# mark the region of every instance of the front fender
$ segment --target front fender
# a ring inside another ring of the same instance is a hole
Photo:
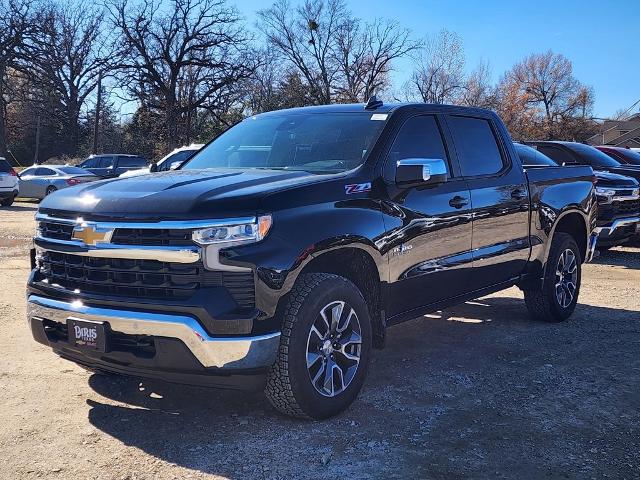
[[[221,262],[252,268],[254,272],[256,295],[256,308],[260,310],[262,318],[269,318],[274,316],[281,298],[290,291],[302,270],[314,259],[328,252],[346,248],[355,248],[366,252],[375,262],[380,280],[388,281],[388,268],[387,261],[376,246],[376,240],[384,235],[384,224],[379,202],[368,199],[355,199],[326,204],[298,207],[272,213],[273,225],[268,235],[262,242],[228,249],[221,251]]]

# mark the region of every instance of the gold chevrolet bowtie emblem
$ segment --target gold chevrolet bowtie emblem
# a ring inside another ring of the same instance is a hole
[[[89,225],[83,225],[81,226],[76,226],[73,231],[72,239],[82,241],[86,245],[94,246],[98,243],[109,243],[114,230],[100,230],[93,226]]]

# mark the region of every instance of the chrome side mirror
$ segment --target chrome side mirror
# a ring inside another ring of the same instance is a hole
[[[446,182],[448,177],[447,170],[447,166],[445,160],[441,159],[415,158],[407,158],[398,161],[396,171],[396,183],[400,186],[407,186],[432,185]]]

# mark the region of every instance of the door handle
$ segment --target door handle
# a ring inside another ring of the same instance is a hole
[[[457,195],[450,199],[449,204],[452,207],[459,209],[469,204],[469,200],[468,198]]]
[[[525,190],[518,188],[515,189],[511,191],[511,196],[513,199],[520,200],[526,198],[527,194]]]

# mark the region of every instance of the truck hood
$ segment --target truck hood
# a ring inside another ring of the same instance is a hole
[[[640,168],[638,167],[627,165],[621,165],[623,166],[609,168],[608,171],[618,174],[634,178],[640,182]]]
[[[627,176],[609,172],[601,171],[594,171],[594,173],[597,178],[597,185],[604,187],[633,187],[638,185],[638,182],[633,178]]]
[[[328,175],[318,175],[297,171],[246,169],[206,169],[202,170],[178,170],[127,178],[119,178],[95,182],[64,189],[46,197],[40,204],[40,211],[47,213],[63,212],[78,214],[84,214],[86,218],[101,217],[132,219],[137,217],[151,219],[174,218],[207,218],[226,217],[241,214],[254,214],[259,210],[261,198],[276,191],[322,181]]]

